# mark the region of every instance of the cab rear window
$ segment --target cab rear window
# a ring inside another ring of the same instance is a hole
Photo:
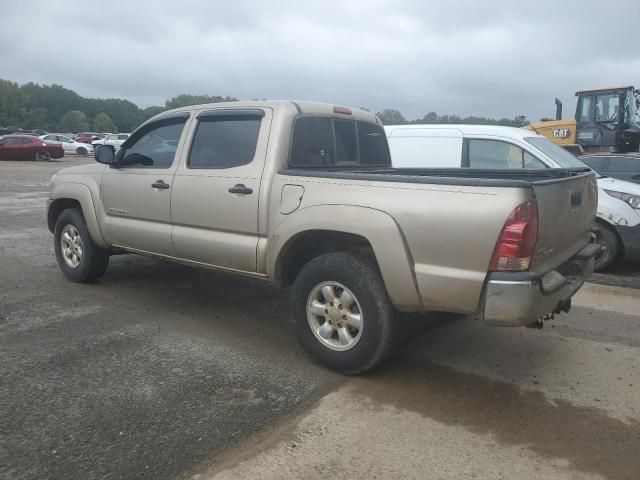
[[[388,146],[383,128],[375,124],[353,120],[324,117],[299,117],[295,123],[289,165],[297,167],[319,167],[380,166],[389,167],[391,162]]]

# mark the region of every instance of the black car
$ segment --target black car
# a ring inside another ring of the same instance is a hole
[[[578,158],[601,175],[640,184],[640,155],[636,154],[618,154],[613,153],[609,154],[601,154],[585,155]]]

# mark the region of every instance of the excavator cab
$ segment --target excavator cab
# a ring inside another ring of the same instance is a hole
[[[640,144],[640,119],[639,112],[640,92],[630,85],[626,87],[592,90],[582,90],[575,93],[578,98],[576,110],[576,141],[584,149],[590,151],[638,152]]]

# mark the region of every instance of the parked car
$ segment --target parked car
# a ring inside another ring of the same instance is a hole
[[[459,167],[475,169],[501,169],[506,170],[521,169],[578,168],[585,165],[581,160],[549,140],[528,130],[497,126],[465,125],[399,125],[385,127],[387,134],[394,166],[402,168],[444,168]],[[604,177],[599,175],[597,181],[599,197],[595,231],[598,243],[604,247],[595,259],[595,270],[603,270],[618,260],[640,261],[640,186],[627,182]]]
[[[16,135],[13,134],[0,137],[0,159],[5,160],[30,160],[47,161],[53,158],[60,158],[64,156],[64,150],[60,144],[44,141],[37,137],[26,135]]]
[[[114,147],[116,151],[117,151],[127,138],[131,135],[127,133],[120,133],[118,134],[108,134],[104,139],[96,140],[92,141],[92,145],[95,147],[100,145],[110,145]]]
[[[51,142],[57,142],[61,144],[63,148],[65,153],[74,153],[80,155],[93,155],[94,149],[92,145],[81,143],[76,141],[72,139],[67,136],[56,134],[49,134],[39,137],[42,139]]]
[[[398,325],[393,312],[445,311],[480,314],[488,324],[507,326],[540,324],[542,317],[569,310],[571,298],[590,274],[598,247],[590,242],[597,201],[595,173],[576,159],[576,168],[520,171],[450,169],[438,172],[392,170],[385,132],[375,114],[327,104],[283,102],[232,102],[185,107],[153,117],[136,130],[117,151],[109,144],[96,149],[97,164],[62,169],[51,181],[47,218],[59,267],[68,279],[78,282],[94,281],[105,272],[111,252],[128,252],[159,257],[174,262],[267,280],[291,288],[292,327],[306,350],[331,368],[346,373],[361,373],[373,367],[391,351]]]
[[[640,155],[636,154],[619,154],[614,153],[610,154],[597,154],[580,156],[578,158],[600,174],[622,180],[640,184]]]
[[[103,135],[98,133],[92,132],[82,132],[78,133],[73,137],[75,141],[81,143],[90,144],[94,141],[105,137]]]

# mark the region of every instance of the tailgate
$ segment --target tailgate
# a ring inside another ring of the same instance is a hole
[[[542,274],[557,268],[577,253],[590,241],[590,226],[595,220],[598,198],[596,179],[594,173],[586,173],[575,176],[556,180],[538,182],[533,184],[534,193],[537,201],[539,217],[538,237],[535,254],[530,270]]]

